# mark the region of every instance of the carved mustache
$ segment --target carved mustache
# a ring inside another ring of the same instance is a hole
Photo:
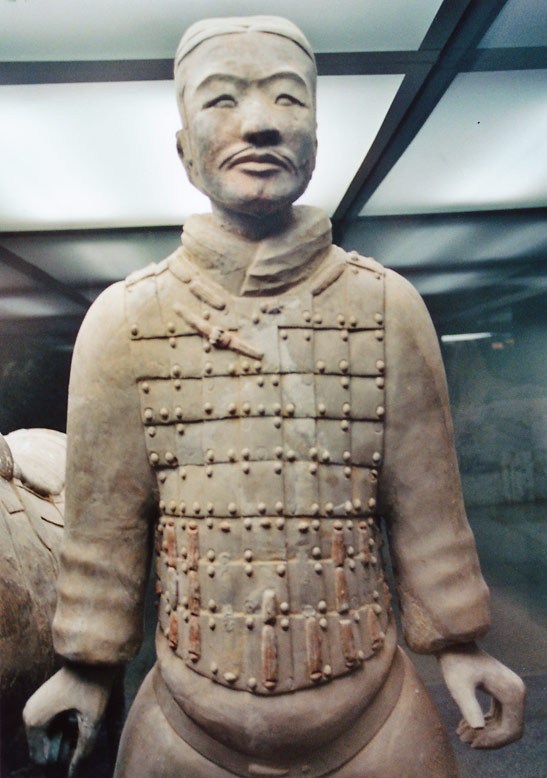
[[[226,168],[230,169],[238,164],[248,162],[271,163],[279,166],[290,172],[296,172],[296,167],[289,154],[283,154],[278,151],[268,150],[268,151],[256,149],[255,147],[249,146],[226,157],[220,164],[219,169]]]

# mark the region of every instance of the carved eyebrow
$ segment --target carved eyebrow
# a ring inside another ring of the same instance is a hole
[[[299,86],[308,89],[308,85],[305,80],[298,72],[290,70],[285,71],[276,72],[257,81],[258,84],[265,84],[280,80],[290,80]]]
[[[223,73],[211,73],[202,80],[196,88],[196,94],[204,90],[212,84],[218,82],[232,85],[240,88],[246,86],[249,82],[245,79],[234,75]],[[297,71],[288,70],[273,73],[263,78],[258,79],[254,82],[260,85],[271,83],[280,80],[288,80],[292,81],[299,86],[308,89],[308,85],[305,80]]]
[[[212,73],[207,76],[200,82],[196,88],[196,94],[205,89],[215,82],[227,83],[239,87],[244,86],[246,82],[245,80],[236,76],[224,73]]]

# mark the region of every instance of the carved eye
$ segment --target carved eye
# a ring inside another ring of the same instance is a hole
[[[207,108],[215,107],[220,108],[230,108],[235,106],[236,102],[235,98],[231,95],[227,94],[223,94],[206,102],[204,107]]]
[[[304,106],[302,102],[292,95],[285,93],[281,93],[276,99],[276,105],[289,106],[295,105]]]

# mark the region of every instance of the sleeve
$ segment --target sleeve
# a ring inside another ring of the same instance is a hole
[[[91,307],[82,325],[75,346],[70,377],[67,434],[67,463],[65,531],[61,553],[57,609],[53,624],[54,645],[57,652],[69,660],[93,664],[115,664],[129,661],[137,652],[142,639],[144,598],[151,550],[151,531],[156,514],[157,497],[155,482],[146,454],[136,383],[133,376],[129,350],[129,338],[124,312],[124,287],[121,282],[107,289]]]
[[[489,593],[481,574],[473,536],[465,514],[455,451],[446,380],[436,333],[423,301],[411,285],[392,271],[387,271],[385,315],[386,383],[386,418],[384,462],[380,479],[380,505],[386,524],[405,637],[410,649],[420,653],[430,653],[455,643],[471,641],[485,634],[489,626]]]

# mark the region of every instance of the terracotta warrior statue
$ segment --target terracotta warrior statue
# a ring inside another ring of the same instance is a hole
[[[499,747],[521,735],[524,686],[516,675],[474,645],[489,626],[489,600],[462,502],[444,374],[434,329],[419,296],[405,280],[371,259],[333,246],[328,216],[316,208],[292,206],[309,182],[316,158],[315,61],[308,40],[291,22],[275,17],[211,19],[193,25],[182,38],[174,65],[182,129],[177,133],[178,151],[191,182],[210,198],[213,213],[188,219],[179,248],[168,258],[108,288],[93,305],[80,331],[73,358],[68,421],[67,514],[53,641],[67,664],[30,699],[25,710],[32,755],[39,760],[47,753],[52,719],[63,710],[76,710],[80,731],[69,774],[92,749],[116,667],[134,657],[141,640],[146,575],[151,554],[155,552],[158,600],[157,663],[141,687],[125,724],[115,774],[119,778],[209,778],[286,776],[290,778],[455,778],[459,773],[439,717],[407,657],[398,647],[382,559],[380,519],[386,524],[407,643],[413,651],[436,655],[448,687],[462,711],[461,738],[476,747]],[[474,693],[479,685],[494,697],[491,712],[484,718]]]

